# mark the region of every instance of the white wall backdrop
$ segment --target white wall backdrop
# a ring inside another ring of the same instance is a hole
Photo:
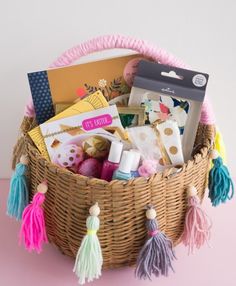
[[[232,0],[219,1],[203,0],[194,1],[188,0],[169,1],[149,0],[112,1],[106,0],[92,1],[66,0],[20,0],[0,0],[0,148],[0,178],[8,178],[11,173],[10,165],[12,148],[16,140],[23,113],[24,106],[30,94],[26,75],[28,71],[44,69],[63,51],[82,41],[98,35],[116,33],[124,34],[145,39],[167,49],[197,70],[209,73],[210,77],[208,92],[215,110],[217,122],[223,133],[228,151],[229,164],[232,172],[236,170],[235,156],[236,136],[236,83],[235,79],[236,73],[236,39],[235,35],[236,21],[235,13],[236,9],[236,2]]]

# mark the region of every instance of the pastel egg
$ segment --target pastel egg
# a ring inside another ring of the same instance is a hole
[[[70,168],[77,167],[83,161],[84,157],[83,149],[80,147],[74,144],[67,144],[69,145],[62,146],[58,151],[56,154],[56,162],[62,167]]]
[[[79,165],[79,167],[77,173],[85,176],[90,177],[100,178],[102,169],[102,163],[98,160],[94,158],[89,158],[85,160]]]

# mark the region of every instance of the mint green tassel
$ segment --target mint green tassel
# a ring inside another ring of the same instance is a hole
[[[224,203],[228,200],[232,199],[232,198],[234,194],[234,185],[230,175],[228,169],[223,163],[222,159],[219,155],[219,153],[215,150],[213,150],[211,155],[213,163],[213,166],[209,174],[209,197],[211,200],[213,206],[216,206],[220,204],[220,203]]]
[[[20,161],[16,166],[15,172],[13,173],[10,184],[10,189],[8,197],[7,206],[7,215],[14,217],[18,220],[22,219],[22,214],[25,207],[28,205],[29,201],[28,188],[28,184],[26,175],[28,168],[27,163],[28,165],[28,160],[26,156],[23,155],[20,159]]]
[[[101,276],[101,272],[103,261],[102,253],[99,240],[96,233],[99,229],[100,222],[98,216],[100,212],[100,208],[99,208],[97,203],[89,209],[90,215],[87,219],[86,222],[87,229],[87,233],[83,239],[80,247],[77,254],[73,272],[75,272],[79,280],[79,284],[83,285],[86,281],[90,282],[97,279]]]

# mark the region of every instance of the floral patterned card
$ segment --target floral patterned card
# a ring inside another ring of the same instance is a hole
[[[190,106],[190,102],[189,101],[176,98],[169,96],[164,96],[151,91],[144,91],[140,105],[140,106],[144,106],[145,110],[145,124],[150,124],[154,122],[159,119],[164,120],[171,119],[176,121],[178,125],[181,136],[184,131],[184,127],[186,123],[189,110]]]
[[[36,119],[40,125],[55,115],[55,112],[53,106],[58,103],[70,102],[72,103],[77,99],[82,98],[97,91],[101,91],[107,101],[112,101],[113,102],[115,98],[125,95],[123,100],[117,100],[122,103],[127,103],[126,94],[130,92],[131,87],[134,75],[137,69],[138,63],[142,58],[136,54],[112,58],[66,67],[36,72],[28,73],[28,77],[31,91],[36,113]]]

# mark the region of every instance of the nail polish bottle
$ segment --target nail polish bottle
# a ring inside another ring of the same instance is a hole
[[[123,147],[123,145],[121,142],[113,141],[110,148],[108,159],[104,161],[101,174],[101,179],[109,181],[111,181],[114,172],[119,166],[120,159]]]
[[[120,163],[118,169],[114,172],[113,177],[113,179],[122,180],[128,180],[132,178],[131,175],[131,169],[134,157],[134,152],[127,151],[123,151]]]
[[[134,156],[132,165],[131,170],[131,177],[133,178],[140,177],[140,175],[138,171],[138,169],[140,164],[141,152],[140,154],[139,150],[135,149],[131,149],[130,152],[133,152]]]

